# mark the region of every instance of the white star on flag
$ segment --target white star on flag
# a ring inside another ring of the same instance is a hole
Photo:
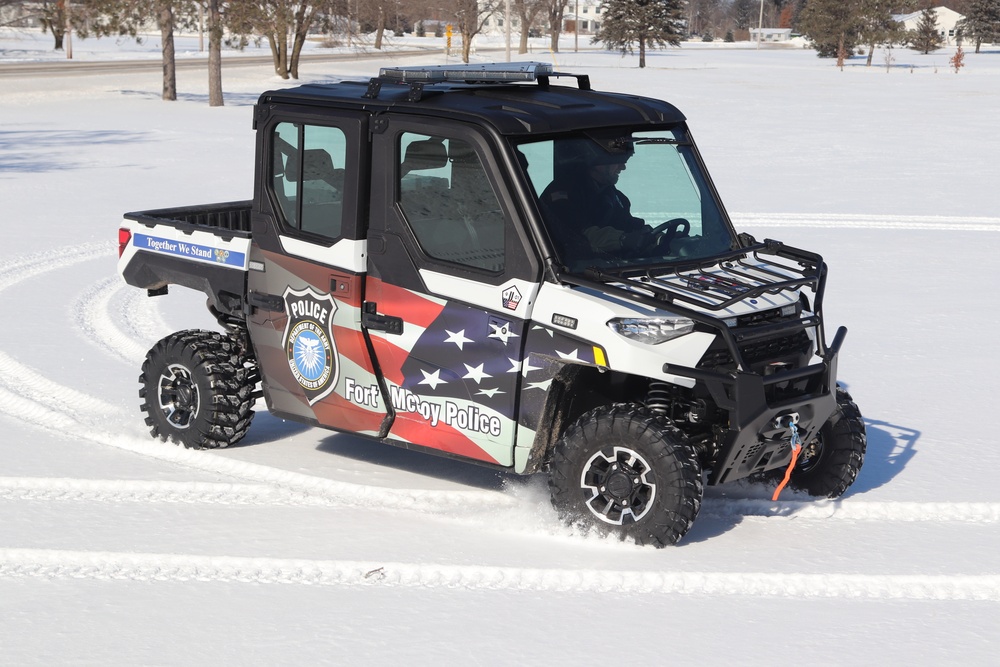
[[[506,373],[513,373],[522,372],[525,377],[531,371],[540,370],[543,368],[530,365],[530,360],[525,360],[524,362],[518,361],[512,358],[507,358],[512,365],[512,366]]]
[[[464,329],[456,333],[456,332],[445,330],[448,335],[444,342],[456,344],[460,350],[464,350],[464,344],[468,342],[474,342],[473,340],[465,337],[465,331]]]
[[[536,389],[542,389],[543,391],[547,391],[552,381],[553,380],[549,379],[541,382],[537,382],[529,383],[525,390]]]
[[[575,348],[572,352],[568,353],[564,353],[557,350],[556,351],[560,358],[566,360],[576,361],[580,361],[578,354],[579,350]]]
[[[520,336],[510,331],[510,323],[506,322],[501,325],[490,322],[489,325],[493,332],[488,335],[488,338],[494,338],[502,341],[505,346],[507,345],[510,338],[516,338]]]
[[[477,395],[484,395],[490,398],[497,394],[503,394],[507,393],[502,391],[498,388],[494,388],[492,389],[483,389],[478,392],[477,391]]]
[[[483,379],[492,377],[492,375],[486,374],[484,371],[484,363],[474,367],[467,364],[462,364],[467,368],[467,373],[462,379],[470,379],[476,382],[477,386]]]
[[[447,384],[447,381],[440,379],[439,375],[440,373],[440,369],[436,370],[432,373],[429,373],[420,368],[420,372],[424,375],[424,379],[417,384],[423,385],[429,385],[433,391],[435,390],[439,384]]]

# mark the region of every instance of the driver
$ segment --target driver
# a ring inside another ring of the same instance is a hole
[[[615,186],[633,152],[631,145],[626,148],[609,151],[593,143],[587,145],[589,155],[583,171],[569,172],[551,182],[539,198],[548,219],[554,240],[559,250],[576,255],[589,249],[588,255],[601,254],[614,255],[636,251],[651,244],[655,236],[643,219],[632,216],[630,209],[631,204],[627,196]]]

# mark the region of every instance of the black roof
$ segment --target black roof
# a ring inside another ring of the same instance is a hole
[[[493,126],[500,134],[515,136],[601,127],[649,124],[661,125],[681,122],[686,119],[676,107],[661,100],[619,93],[602,92],[568,86],[533,83],[429,83],[419,86],[419,91],[411,84],[374,79],[370,82],[353,81],[309,84],[290,89],[264,92],[258,104],[290,104],[323,107],[352,108],[371,112],[391,110],[408,114],[454,118]],[[379,84],[374,96],[369,92],[377,80]]]

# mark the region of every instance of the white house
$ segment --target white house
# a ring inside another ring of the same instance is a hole
[[[758,39],[758,32],[760,32],[760,40],[765,43],[786,42],[791,39],[791,28],[764,28],[759,30],[758,28],[750,28],[750,40],[755,43]]]
[[[946,7],[941,6],[934,8],[937,16],[937,25],[944,44],[949,46],[957,44],[957,34],[956,23],[965,18],[964,15],[958,13]],[[904,25],[907,30],[916,30],[919,23],[922,12],[918,11],[909,14],[901,15],[894,15],[893,18]]]
[[[563,34],[573,34],[578,24],[580,34],[593,35],[600,26],[600,16],[603,10],[601,5],[603,0],[568,0],[564,5],[563,26],[562,30]],[[505,31],[504,16],[504,3],[500,3],[499,8],[487,21],[483,31],[490,34],[501,34]],[[547,21],[543,13],[536,17],[534,28],[542,34],[548,33]],[[520,22],[511,2],[511,28],[516,34],[520,29]]]

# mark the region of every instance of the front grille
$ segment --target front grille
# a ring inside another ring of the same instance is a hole
[[[811,340],[805,330],[790,335],[754,341],[738,346],[746,364],[750,366],[773,361],[781,361],[793,356],[804,355],[810,351]],[[705,354],[697,366],[701,368],[731,368],[735,366],[734,360],[722,341],[718,340]]]

